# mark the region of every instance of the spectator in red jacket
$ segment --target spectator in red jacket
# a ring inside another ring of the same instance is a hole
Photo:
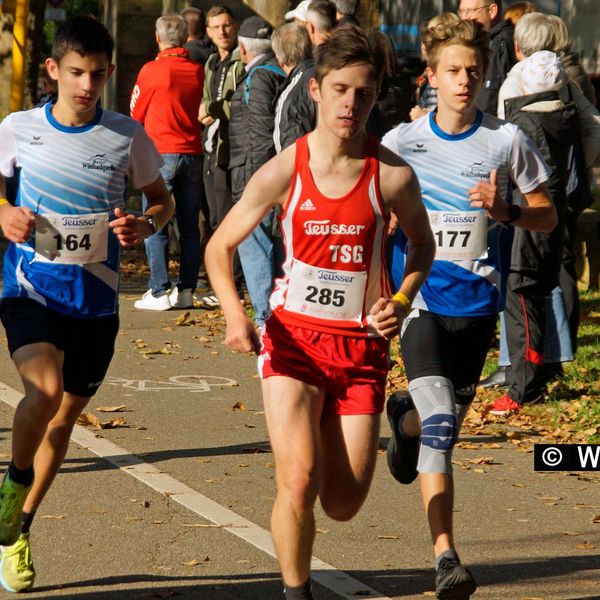
[[[174,287],[169,280],[167,265],[168,251],[168,233],[165,228],[151,236],[145,242],[150,271],[149,290],[134,304],[138,309],[161,310],[191,307],[201,261],[201,241],[198,221],[203,191],[202,180],[202,163],[203,153],[201,131],[198,115],[204,80],[204,66],[190,60],[188,50],[183,47],[187,40],[188,30],[186,20],[181,15],[165,15],[156,20],[156,39],[159,49],[156,59],[145,64],[140,71],[131,96],[130,112],[132,117],[142,123],[161,154],[165,164],[161,169],[162,176],[177,203],[175,212],[181,247],[179,279]]]

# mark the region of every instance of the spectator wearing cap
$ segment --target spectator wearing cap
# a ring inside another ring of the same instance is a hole
[[[307,19],[307,11],[308,7],[311,3],[311,0],[302,0],[295,8],[289,11],[285,15],[285,21],[293,21],[300,25],[305,26]]]
[[[243,20],[238,35],[238,41],[241,59],[245,66],[245,71],[231,100],[231,118],[229,130],[230,152],[230,168],[233,202],[238,200],[252,175],[276,153],[273,140],[275,99],[285,78],[285,73],[278,64],[271,47],[272,26],[257,15]],[[279,244],[274,239],[275,216],[272,210],[249,237],[239,245],[238,250],[248,290],[255,312],[257,326],[262,327],[269,313],[269,300],[276,272],[280,270],[282,254],[278,249]]]
[[[206,21],[204,13],[201,9],[194,7],[188,7],[181,10],[181,15],[186,21],[188,28],[188,35],[186,44],[184,46],[188,51],[190,59],[204,66],[209,56],[215,51],[215,47],[206,36]]]
[[[337,23],[336,14],[336,8],[334,3],[329,0],[313,0],[310,4],[307,11],[307,16],[306,27],[313,46],[318,46],[327,40],[331,34]]]
[[[336,7],[336,12],[337,26],[352,25],[359,27],[361,27],[355,15],[358,7],[358,0],[333,0]]]
[[[313,130],[316,124],[316,105],[310,94],[309,87],[309,81],[314,75],[314,63],[311,44],[306,28],[296,23],[288,23],[276,29],[272,36],[272,47],[278,61],[287,75],[276,104],[275,111],[274,139],[275,149],[278,153],[304,135]]]
[[[155,59],[145,64],[139,72],[131,97],[130,110],[131,116],[142,124],[164,160],[161,174],[175,201],[175,212],[180,238],[180,267],[178,284],[172,288],[167,269],[168,239],[167,228],[160,229],[144,241],[150,270],[149,290],[134,305],[137,309],[156,310],[191,307],[201,262],[201,244],[199,226],[199,218],[202,199],[202,143],[201,128],[197,118],[204,79],[204,69],[201,65],[189,59],[188,51],[183,47],[188,37],[187,23],[181,15],[165,15],[156,20],[156,40],[159,52]],[[146,198],[142,197],[143,209],[146,209]]]

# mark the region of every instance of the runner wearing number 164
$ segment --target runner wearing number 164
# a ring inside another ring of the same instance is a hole
[[[364,125],[379,93],[386,57],[381,37],[370,38],[356,27],[339,28],[316,52],[315,77],[309,85],[318,109],[317,128],[264,165],[251,179],[242,197],[210,240],[206,254],[208,272],[223,307],[227,323],[226,343],[235,350],[259,352],[259,364],[267,424],[275,459],[277,491],[272,516],[272,533],[283,576],[286,600],[310,599],[310,555],[315,534],[314,505],[318,496],[325,512],[334,519],[347,520],[356,514],[367,495],[375,463],[389,357],[389,340],[397,333],[413,297],[426,276],[434,255],[434,244],[414,173],[406,163],[366,134]],[[277,203],[283,208],[280,223],[286,251],[282,278],[276,281],[270,302],[272,312],[263,329],[261,343],[236,294],[230,262],[236,247]],[[410,242],[407,265],[395,302],[384,261],[388,222],[393,212]]]
[[[0,226],[10,243],[4,257],[3,292],[0,315],[7,334],[9,351],[20,376],[25,393],[16,410],[12,433],[12,459],[0,488],[0,582],[7,591],[18,592],[32,588],[35,576],[29,543],[29,529],[37,509],[53,481],[64,458],[76,419],[100,386],[110,363],[119,326],[118,313],[119,247],[137,244],[153,233],[158,225],[167,223],[173,211],[173,203],[159,172],[163,161],[140,124],[127,117],[101,108],[96,103],[114,67],[111,62],[114,43],[105,27],[91,17],[80,16],[62,23],[56,34],[51,57],[45,62],[51,78],[58,82],[58,99],[33,110],[13,113],[0,122]],[[137,218],[122,210],[128,181],[146,194],[150,202],[145,215]],[[16,165],[21,168],[17,204],[12,207],[5,198],[5,177],[12,177]]]

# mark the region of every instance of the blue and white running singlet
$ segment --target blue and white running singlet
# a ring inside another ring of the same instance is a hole
[[[85,318],[111,315],[117,312],[119,255],[119,240],[108,227],[108,221],[114,218],[114,209],[123,208],[128,176],[137,189],[153,183],[159,177],[162,158],[140,124],[126,116],[98,107],[95,118],[85,126],[67,127],[57,122],[52,115],[52,103],[43,107],[11,114],[0,125],[0,174],[5,177],[13,176],[15,167],[21,168],[17,204],[31,209],[37,218],[32,238],[26,243],[9,245],[4,260],[3,298],[29,298],[63,314]]]
[[[419,180],[424,204],[429,216],[437,247],[436,256],[430,274],[413,302],[413,307],[446,316],[474,317],[495,314],[498,309],[501,279],[498,242],[497,237],[502,225],[487,218],[485,211],[471,207],[467,192],[481,180],[488,181],[492,169],[497,169],[497,185],[504,195],[508,196],[511,179],[522,193],[529,193],[549,178],[549,170],[535,146],[518,127],[478,111],[475,122],[466,132],[454,135],[447,134],[437,126],[434,112],[409,124],[402,124],[385,135],[382,143],[409,163],[416,173]],[[407,240],[402,231],[398,230],[395,238],[391,273],[394,286],[398,288],[402,280],[405,261]]]

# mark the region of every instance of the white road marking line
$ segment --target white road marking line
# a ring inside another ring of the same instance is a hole
[[[276,559],[270,532],[226,508],[145,462],[140,458],[106,439],[96,437],[94,433],[84,427],[76,425],[71,439],[79,445],[109,462],[162,495],[166,495],[176,502],[214,524],[219,526]],[[354,600],[358,597],[374,600],[391,600],[390,598],[314,556],[311,563],[313,580],[347,600]],[[0,400],[15,408],[22,397],[22,393],[0,381]]]

